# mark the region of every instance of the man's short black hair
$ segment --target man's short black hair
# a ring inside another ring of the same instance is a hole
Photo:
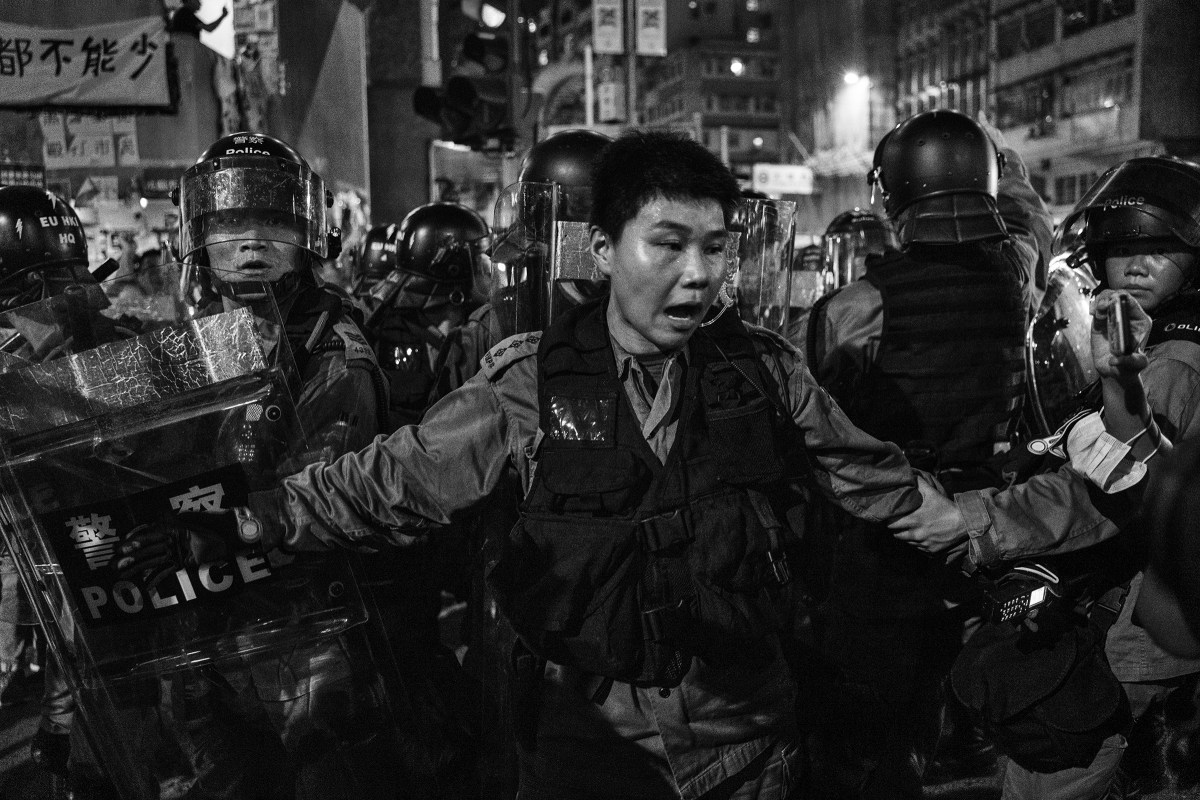
[[[662,131],[632,131],[621,136],[602,150],[593,168],[591,224],[598,226],[614,239],[619,239],[626,224],[635,217],[646,203],[660,197],[673,200],[714,200],[721,206],[726,225],[729,224],[740,195],[737,180],[727,167],[708,149],[682,134]]]

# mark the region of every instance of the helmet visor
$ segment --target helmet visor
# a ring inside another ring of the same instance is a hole
[[[296,245],[324,259],[327,255],[326,192],[320,177],[298,165],[282,164],[265,159],[245,158],[205,162],[187,170],[181,182],[180,210],[181,214],[180,253],[186,257],[205,245],[252,238]]]
[[[490,297],[502,331],[507,335],[541,328],[548,320],[552,278],[549,267],[556,230],[556,211],[560,198],[558,185],[550,183],[518,182],[505,187],[496,202],[490,250]]]

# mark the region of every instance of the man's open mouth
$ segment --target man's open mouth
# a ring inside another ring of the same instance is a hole
[[[691,302],[689,303],[679,303],[668,306],[664,309],[664,313],[670,318],[676,320],[691,320],[698,316],[703,310],[700,302]]]
[[[271,268],[270,264],[264,261],[258,260],[253,260],[244,263],[239,266],[239,270],[244,271],[266,270]]]

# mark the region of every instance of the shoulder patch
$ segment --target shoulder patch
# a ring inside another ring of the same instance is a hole
[[[499,343],[484,355],[480,362],[481,370],[489,380],[513,363],[536,354],[542,335],[541,330],[536,332],[522,333],[511,336]]]
[[[347,359],[363,359],[368,360],[372,363],[376,363],[375,354],[364,336],[355,324],[350,319],[343,319],[332,325],[332,332],[340,339],[344,346]]]

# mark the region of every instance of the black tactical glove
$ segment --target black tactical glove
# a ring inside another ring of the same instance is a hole
[[[135,527],[117,548],[116,570],[122,579],[139,582],[149,588],[153,588],[160,582],[181,568],[223,560],[230,555],[229,534],[220,529],[222,525],[233,525],[231,512],[217,513],[185,513]]]

